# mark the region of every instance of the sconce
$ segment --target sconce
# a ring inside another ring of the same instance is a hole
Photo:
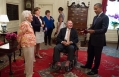
[[[1,26],[2,28],[2,32],[5,33],[7,32],[6,28],[7,26],[6,22],[9,22],[9,20],[7,16],[8,15],[0,15],[0,22],[2,22]]]
[[[67,6],[69,6],[69,1],[67,1]]]
[[[90,4],[90,2],[88,2],[88,7]]]

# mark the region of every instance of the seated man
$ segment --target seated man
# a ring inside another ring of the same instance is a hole
[[[74,60],[75,56],[73,55],[75,55],[75,51],[76,43],[78,43],[78,36],[77,32],[73,27],[72,29],[73,25],[73,24],[71,20],[68,20],[65,28],[62,28],[59,33],[57,37],[57,41],[56,39],[57,43],[55,44],[58,44],[54,47],[53,62],[60,68],[58,69],[59,71],[61,67],[61,63],[59,62],[60,58],[60,52],[61,52],[65,49],[67,51],[68,55],[67,62],[66,60],[65,67],[65,71],[67,71],[67,72],[71,70],[70,66],[69,66],[71,61]]]

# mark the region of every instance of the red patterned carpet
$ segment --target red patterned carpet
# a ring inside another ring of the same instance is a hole
[[[50,70],[50,66],[52,61],[52,55],[53,49],[49,49],[47,50],[41,50],[40,52],[43,57],[43,59],[40,59],[36,58],[36,62],[34,64],[34,73],[33,77],[119,77],[119,58],[112,57],[110,56],[106,56],[104,53],[102,56],[101,64],[99,70],[99,75],[91,76],[87,76],[85,73],[88,71],[86,70],[82,69],[81,70],[80,65],[85,64],[86,60],[87,53],[84,51],[80,51],[78,52],[79,56],[78,59],[78,63],[71,72],[66,73],[66,71],[65,73],[63,68],[59,73],[56,73],[52,72],[51,68]],[[9,76],[9,66],[8,66],[1,70],[1,77],[25,77],[24,70],[24,61],[22,57],[21,57],[17,59],[17,61],[12,63],[12,69],[14,74],[11,76]],[[60,59],[62,60],[60,61],[64,61],[66,58],[64,57]]]

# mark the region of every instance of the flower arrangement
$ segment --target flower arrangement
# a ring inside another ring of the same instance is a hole
[[[119,25],[119,14],[114,14],[116,15],[107,15],[112,18],[113,18],[111,21],[111,25],[112,25],[114,29]]]
[[[109,15],[107,16],[111,17],[115,19],[118,19],[119,21],[119,15],[117,14],[113,15]]]
[[[12,33],[14,32],[10,33],[6,33],[6,36],[5,37],[7,41],[12,41],[16,40],[17,36],[16,33]]]

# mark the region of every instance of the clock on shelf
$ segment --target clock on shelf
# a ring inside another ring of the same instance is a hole
[[[34,0],[24,0],[24,9],[27,10],[33,11],[34,7]]]

